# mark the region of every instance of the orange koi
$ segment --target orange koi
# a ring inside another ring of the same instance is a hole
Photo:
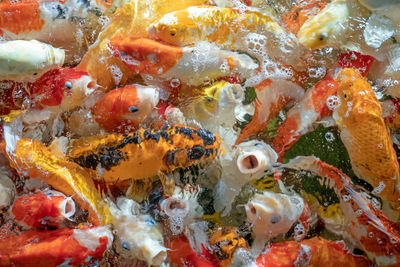
[[[352,254],[346,247],[343,241],[332,241],[324,239],[319,236],[299,242],[291,241],[276,243],[269,245],[265,254],[261,254],[256,260],[256,265],[259,267],[277,267],[300,266],[324,266],[328,267],[338,266],[359,267],[363,266],[368,267],[372,265],[365,257]]]
[[[73,68],[61,68],[48,71],[35,82],[17,82],[9,80],[0,82],[0,115],[7,115],[11,110],[15,110],[33,107],[40,109],[47,107],[59,106],[65,110],[71,109],[81,103],[83,96],[96,87],[95,82],[90,78],[86,72],[78,71]]]
[[[14,203],[11,209],[11,212],[16,222],[26,228],[34,228],[41,229],[45,227],[59,227],[65,219],[68,219],[75,214],[75,204],[73,200],[56,191],[50,190],[42,191],[34,193],[20,196],[14,199]]]
[[[159,100],[159,93],[157,88],[138,85],[129,85],[122,88],[115,89],[109,92],[92,107],[92,113],[95,120],[101,127],[110,132],[130,132],[133,128],[138,127],[142,120],[152,112],[156,106]]]
[[[333,116],[339,127],[341,139],[345,146],[349,154],[353,171],[359,177],[364,179],[374,187],[373,193],[381,197],[384,201],[383,209],[387,215],[393,219],[399,219],[400,205],[399,165],[390,135],[390,133],[382,117],[382,108],[371,86],[368,81],[353,69],[343,69],[339,74],[337,79],[338,85],[338,96],[340,100],[340,106],[334,112]]]
[[[319,82],[311,89],[307,91],[303,99],[299,102],[287,113],[287,117],[283,124],[278,126],[278,136],[273,141],[274,148],[279,156],[279,161],[281,161],[284,154],[301,136],[310,130],[312,123],[330,114],[332,111],[328,109],[326,102],[328,97],[336,94],[337,86],[337,82],[329,76],[326,76],[323,80]]]
[[[19,234],[10,234],[0,241],[0,266],[59,266],[64,264],[76,266],[89,263],[93,259],[97,259],[103,256],[106,250],[110,248],[113,240],[113,237],[110,229],[106,227],[96,227],[98,228],[76,229],[69,229],[65,228],[49,231],[24,231]]]
[[[213,42],[222,47],[236,50],[243,47],[242,40],[250,31],[255,33],[271,35],[271,34],[283,34],[284,32],[278,23],[268,16],[257,12],[240,12],[236,9],[211,6],[203,7],[191,7],[168,13],[148,27],[148,31],[150,38],[161,40],[168,43],[180,46],[184,46],[203,41]]]
[[[282,19],[285,25],[285,29],[295,34],[299,31],[302,25],[307,21],[309,17],[313,17],[321,10],[326,6],[326,2],[319,0],[308,0],[306,1],[302,1],[297,5],[292,8],[288,13],[282,15]]]
[[[255,134],[262,132],[268,123],[269,119],[277,115],[279,111],[283,109],[289,102],[297,101],[303,97],[304,91],[302,88],[291,82],[283,80],[273,80],[267,79],[254,87],[257,93],[257,97],[255,101],[255,111],[251,121],[241,132],[236,142],[236,145]]]
[[[193,5],[201,5],[205,3],[205,0],[178,0],[165,4],[165,0],[154,0],[152,1],[132,1],[119,8],[110,18],[110,22],[106,28],[100,34],[98,40],[94,45],[90,47],[88,51],[77,68],[86,71],[97,81],[95,82],[107,90],[111,90],[120,84],[127,84],[128,81],[135,79],[136,74],[131,72],[118,58],[112,57],[108,46],[111,39],[116,36],[137,36],[146,37],[147,33],[146,28],[154,21],[166,13],[176,10],[186,8]],[[114,74],[117,70],[119,74],[118,77]]]
[[[102,179],[108,183],[113,183],[130,179],[142,179],[152,177],[159,174],[165,173],[169,173],[178,168],[184,168],[204,162],[208,162],[212,160],[219,154],[221,141],[218,136],[204,129],[187,127],[180,125],[166,126],[160,130],[147,130],[142,128],[126,135],[110,134],[103,136],[95,136],[73,141],[67,151],[67,155],[69,159],[88,169],[97,170],[97,175]]]
[[[214,45],[205,43],[189,47],[178,47],[161,43],[147,38],[118,37],[111,39],[109,46],[115,56],[120,57],[121,61],[130,69],[137,74],[150,74],[166,80],[178,79],[182,83],[195,86],[203,84],[206,80],[213,80],[222,77],[227,76],[232,73],[239,73],[242,77],[246,78],[255,73],[258,65],[247,55],[229,51],[221,50]]]
[[[77,164],[66,159],[59,157],[48,147],[36,140],[32,139],[20,139],[17,143],[14,152],[7,155],[12,166],[22,175],[39,178],[47,183],[57,190],[74,199],[79,205],[82,210],[89,210],[89,215],[88,220],[94,225],[104,224],[105,225],[111,223],[113,219],[108,207],[102,199],[102,196],[95,186],[92,174]]]
[[[203,267],[215,267],[219,266],[209,254],[203,247],[203,251],[202,255],[197,254],[192,248],[187,238],[183,235],[181,236],[175,237],[169,240],[166,245],[169,248],[168,252],[168,256],[171,261],[171,263],[180,267],[188,266]]]
[[[396,266],[400,260],[400,228],[398,224],[390,220],[374,203],[367,199],[365,195],[356,188],[349,177],[339,170],[315,157],[311,156],[306,157],[300,156],[281,166],[299,170],[307,170],[313,172],[321,177],[320,182],[325,184],[324,178],[328,179],[328,184],[332,186],[339,198],[341,207],[347,221],[346,226],[350,236],[357,245],[360,248],[365,252],[369,259],[379,266]]]

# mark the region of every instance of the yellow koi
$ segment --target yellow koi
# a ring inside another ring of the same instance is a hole
[[[358,177],[364,179],[374,187],[373,193],[381,197],[390,203],[397,216],[399,215],[400,202],[399,181],[399,165],[395,151],[390,137],[390,133],[382,117],[382,108],[371,86],[368,81],[353,69],[343,69],[339,74],[337,79],[338,83],[338,96],[341,104],[334,112],[333,116],[339,127],[341,134],[341,138],[349,154],[353,170]],[[390,207],[383,207],[389,217],[392,213]]]

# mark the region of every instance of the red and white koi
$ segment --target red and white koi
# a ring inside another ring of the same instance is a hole
[[[34,230],[21,232],[18,234],[9,234],[0,240],[0,266],[49,266],[71,265],[76,266],[90,263],[93,259],[97,259],[103,256],[107,249],[111,247],[113,239],[112,233],[109,227],[104,226],[100,227],[79,229],[72,229],[64,228],[51,231],[38,231]]]
[[[155,108],[159,101],[159,88],[148,86],[137,85],[128,85],[124,87],[115,89],[109,92],[102,98],[91,108],[91,112],[94,119],[102,128],[110,132],[129,132],[133,129],[138,127],[145,117],[149,115]]]
[[[20,225],[27,229],[31,228],[42,229],[46,227],[60,227],[65,219],[69,219],[75,214],[75,204],[72,199],[59,192],[51,190],[47,190],[43,191],[40,191],[16,197],[10,211],[16,222]]]
[[[281,160],[284,154],[301,136],[309,131],[315,121],[319,120],[325,116],[329,115],[333,112],[327,107],[335,104],[333,99],[329,99],[330,96],[336,95],[337,83],[334,79],[328,76],[325,79],[319,82],[311,89],[307,91],[303,99],[290,109],[283,124],[279,125],[278,130],[278,136],[273,140],[274,148],[277,152],[279,156],[279,160]]]
[[[47,72],[33,83],[29,82],[22,82],[6,81],[0,82],[1,92],[0,103],[1,115],[7,115],[11,110],[26,109],[36,109],[41,110],[46,109],[54,113],[68,111],[80,106],[88,95],[95,91],[97,85],[87,73],[82,71],[78,71],[73,68],[59,68]]]
[[[199,43],[194,46],[184,47],[183,48],[166,44],[145,38],[138,38],[117,36],[110,41],[109,47],[113,52],[113,54],[121,59],[130,70],[137,74],[150,74],[162,80],[167,80],[178,79],[182,83],[195,86],[200,85],[207,81],[230,75],[232,73],[240,73],[242,78],[247,78],[254,74],[258,66],[250,56],[234,52],[222,50],[210,43]],[[149,78],[146,82],[153,83],[154,78]]]
[[[247,124],[236,141],[236,145],[240,143],[244,140],[263,131],[268,123],[269,119],[277,115],[279,111],[283,109],[289,102],[298,101],[304,96],[304,90],[299,86],[289,81],[281,80],[272,80],[268,79],[253,87],[256,89],[257,97],[255,101],[255,111],[253,116],[251,122]]]
[[[349,177],[336,168],[323,162],[318,158],[311,156],[299,156],[292,160],[288,163],[280,166],[300,170],[307,170],[327,179],[327,183],[332,186],[339,198],[341,207],[347,221],[346,225],[349,236],[352,242],[355,242],[357,246],[365,252],[369,259],[379,266],[396,266],[400,260],[400,229],[398,224],[389,220],[387,216],[365,197],[363,193],[356,188]],[[323,178],[319,182],[325,183]]]

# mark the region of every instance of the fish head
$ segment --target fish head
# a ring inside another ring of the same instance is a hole
[[[110,40],[108,46],[112,52],[113,55],[120,58],[123,63],[132,71],[138,74],[149,74],[158,76],[163,74],[176,65],[178,61],[182,56],[183,53],[182,48],[166,44],[147,38],[138,38],[122,36],[116,36]]]
[[[159,100],[159,89],[151,86],[133,85],[128,85],[124,87],[115,89],[109,92],[93,106],[92,111],[93,117],[100,126],[109,131],[114,131],[116,127],[126,124],[135,127],[139,126],[143,119],[153,111]]]
[[[252,140],[239,144],[236,148],[236,154],[234,158],[236,161],[236,166],[240,173],[245,174],[251,175],[252,179],[257,178],[256,174],[263,174],[265,170],[271,167],[273,163],[277,161],[278,157],[276,153],[270,146],[265,143],[261,141],[256,140]]]
[[[163,41],[167,43],[181,46],[191,44],[193,44],[201,39],[197,30],[197,26],[189,15],[189,12],[186,10],[179,10],[172,12],[166,14],[159,20],[151,24],[147,29],[150,38]]]
[[[53,70],[47,72],[34,83],[32,87],[32,103],[41,109],[46,106],[56,106],[61,105],[63,110],[69,110],[81,104],[82,100],[97,87],[96,82],[91,78],[87,72],[79,71],[73,68],[61,68]]]
[[[344,68],[339,74],[337,78],[338,86],[337,93],[339,102],[340,102],[339,106],[335,109],[334,116],[335,119],[339,125],[343,122],[343,120],[353,116],[367,112],[372,112],[380,115],[382,113],[382,109],[369,82],[356,71],[350,68]]]
[[[300,216],[304,208],[304,202],[299,196],[289,196],[282,194],[266,191],[261,194],[256,194],[247,204],[245,208],[248,221],[253,224],[253,232],[255,236],[262,236],[268,239],[287,232]]]

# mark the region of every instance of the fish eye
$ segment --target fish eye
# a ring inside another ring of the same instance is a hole
[[[68,89],[72,89],[72,83],[69,81],[68,80],[65,84],[65,87]]]
[[[134,106],[130,106],[132,107],[129,107],[129,111],[133,113],[138,111],[140,110],[136,107]]]
[[[170,31],[170,34],[171,36],[175,36],[177,32],[175,31],[177,30],[173,29]]]
[[[322,32],[319,37],[319,40],[322,41],[329,36],[328,35],[326,32]]]
[[[278,223],[281,219],[282,218],[278,215],[276,215],[271,218],[271,223],[274,224]]]
[[[348,94],[344,93],[343,94],[344,99],[347,99],[347,95]]]

